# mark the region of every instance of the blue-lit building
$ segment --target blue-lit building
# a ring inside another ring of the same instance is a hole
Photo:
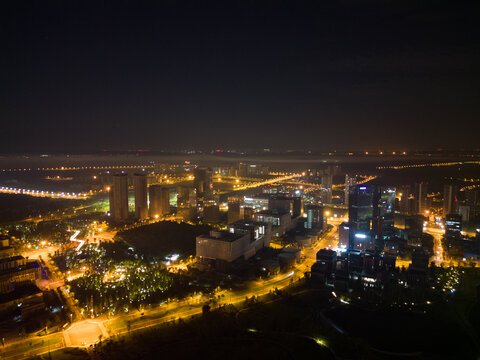
[[[349,225],[350,229],[349,234],[349,249],[355,249],[362,250],[375,248],[372,239],[372,233],[374,217],[378,212],[378,207],[372,205],[378,203],[379,196],[377,186],[371,185],[356,185],[358,186],[351,187],[349,193]]]
[[[357,185],[350,188],[349,195],[349,248],[358,250],[383,249],[385,241],[394,235],[395,187],[372,185]]]

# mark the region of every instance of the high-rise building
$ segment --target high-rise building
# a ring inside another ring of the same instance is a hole
[[[429,207],[427,194],[428,192],[428,183],[424,182],[420,182],[422,183],[416,183],[415,186],[415,197],[417,206],[416,208],[416,212],[419,213],[423,215],[425,214]]]
[[[470,208],[469,215],[470,213],[470,218],[475,219],[479,217],[480,217],[480,191],[477,189],[466,189],[465,192],[465,204]]]
[[[220,216],[219,207],[218,203],[210,202],[206,204],[205,205],[203,209],[203,219],[204,223],[212,224],[216,224],[220,223]]]
[[[458,201],[457,194],[458,190],[457,186],[449,184],[445,185],[444,186],[444,194],[443,209],[443,213],[444,217],[445,217],[450,214],[456,213],[457,211]]]
[[[164,217],[170,213],[170,205],[169,201],[170,193],[169,188],[161,185],[152,185],[148,188],[149,196],[149,217]]]
[[[379,210],[378,205],[380,197],[379,187],[372,185],[357,185],[350,188],[349,197],[349,222],[350,226],[349,239],[349,248],[352,249],[362,249],[360,250],[371,249],[374,247],[376,237],[378,236],[378,225]]]
[[[213,182],[212,177],[213,171],[209,168],[195,168],[194,171],[194,187],[196,191],[197,200],[201,203],[204,201],[208,201],[213,200]]]
[[[461,215],[457,214],[449,214],[446,216],[445,227],[445,237],[450,238],[458,238],[461,236],[462,226],[462,219]]]
[[[394,219],[396,192],[395,187],[381,186],[379,188],[379,202],[372,205],[377,207],[378,211],[374,211],[374,217],[375,221],[372,225],[375,239],[378,244],[379,248],[383,248],[383,244],[381,243],[384,239],[393,235],[394,229]]]
[[[148,218],[148,212],[147,189],[147,180],[145,174],[134,174],[133,179],[134,190],[135,198],[135,218],[142,220]]]
[[[228,221],[227,219],[228,224],[231,224],[240,220],[244,220],[244,207],[242,203],[244,198],[240,197],[229,197],[228,200]]]
[[[177,207],[194,207],[197,205],[196,202],[196,192],[194,188],[187,186],[181,185],[177,187]]]
[[[401,214],[408,215],[413,215],[417,214],[417,211],[415,203],[415,195],[413,194],[411,185],[403,185],[396,188],[396,199],[397,199],[396,203],[397,205],[395,210],[398,210]]]
[[[350,188],[356,185],[357,182],[356,177],[352,177],[347,174],[345,176],[345,194],[344,203],[347,207],[349,204],[349,198]]]
[[[445,238],[443,243],[443,247],[446,253],[447,257],[454,258],[463,258],[464,252],[464,242],[461,235],[462,226],[462,222],[461,215],[457,214],[449,214],[446,216],[445,227]]]
[[[109,195],[110,205],[110,213],[115,221],[124,221],[128,219],[128,179],[126,174],[117,174],[113,176],[113,183],[111,187]]]
[[[195,208],[197,204],[196,196],[196,192],[194,188],[187,186],[182,185],[177,187],[177,216],[182,217],[186,221],[192,220],[195,214]]]
[[[322,203],[330,204],[332,201],[332,193],[333,177],[327,170],[327,173],[326,173],[321,176],[321,180],[322,188],[321,195]]]
[[[466,205],[460,205],[458,206],[457,207],[457,213],[462,216],[461,217],[463,222],[468,222],[470,219],[470,207]]]
[[[297,218],[298,217],[303,216],[303,198],[300,196],[295,196],[294,198],[293,196],[292,209],[292,214],[293,218]]]
[[[306,205],[305,209],[307,216],[307,220],[305,224],[305,228],[310,230],[311,229],[318,227],[319,229],[323,229],[323,207],[319,205],[310,204],[312,205]]]

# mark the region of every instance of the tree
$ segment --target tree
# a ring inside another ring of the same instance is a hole
[[[202,306],[202,314],[204,315],[208,313],[209,313],[210,309],[210,306],[207,304],[206,304]]]

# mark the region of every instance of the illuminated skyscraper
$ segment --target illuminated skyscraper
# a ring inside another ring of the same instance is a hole
[[[374,248],[374,243],[375,235],[373,232],[373,223],[378,221],[378,213],[379,191],[377,186],[371,185],[357,185],[350,188],[349,195],[349,248],[362,250]],[[378,224],[374,227],[377,228]]]
[[[344,197],[345,195],[344,202],[344,203],[347,207],[349,204],[349,197],[350,189],[351,187],[356,185],[357,181],[356,177],[354,176],[349,176],[347,173],[345,176],[345,190]]]
[[[128,179],[126,174],[118,174],[113,176],[113,184],[111,187],[109,195],[110,205],[110,213],[114,220],[119,221],[123,221],[128,219]]]
[[[145,174],[134,174],[133,179],[134,190],[135,198],[135,218],[142,220],[148,218],[148,213],[147,190],[147,182]]]

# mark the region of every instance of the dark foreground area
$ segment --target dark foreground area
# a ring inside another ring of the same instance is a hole
[[[54,353],[51,359],[85,359],[92,358],[105,360],[116,359],[155,359],[159,358],[196,359],[478,359],[478,346],[473,340],[478,335],[470,333],[469,325],[464,323],[456,311],[456,305],[449,302],[439,303],[426,313],[411,313],[381,310],[377,311],[365,310],[352,305],[341,305],[331,301],[331,291],[306,283],[286,291],[279,291],[260,299],[249,299],[239,306],[231,306],[216,308],[214,304],[202,314],[186,321],[180,320],[158,327],[132,332],[124,336],[110,338],[88,349],[88,353],[71,349]]]

